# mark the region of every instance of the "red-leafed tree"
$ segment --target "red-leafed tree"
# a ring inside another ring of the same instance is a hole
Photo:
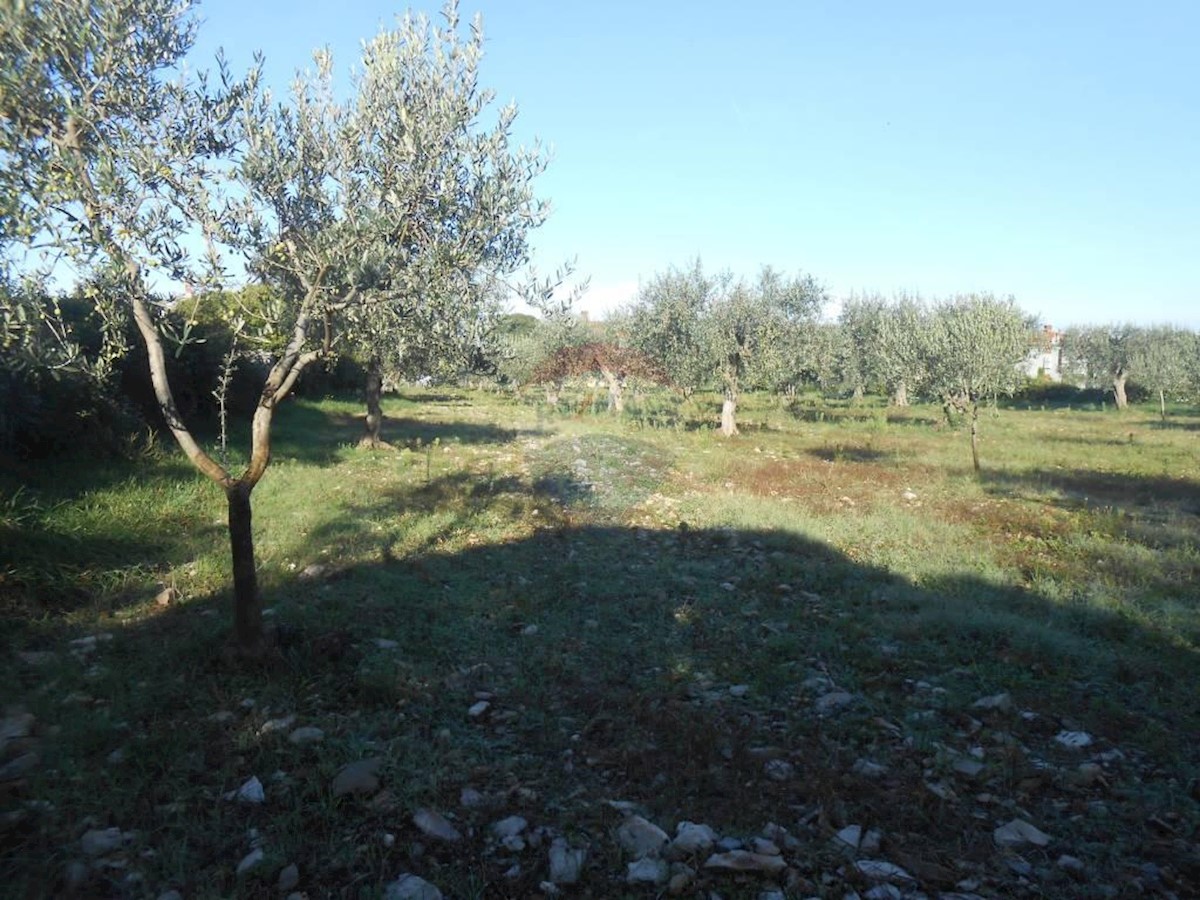
[[[581,345],[563,347],[538,365],[531,378],[535,384],[597,374],[603,377],[609,389],[609,411],[617,413],[623,412],[623,397],[626,380],[630,377],[642,378],[658,384],[669,385],[671,381],[660,365],[653,359],[635,350],[604,342],[594,342]]]

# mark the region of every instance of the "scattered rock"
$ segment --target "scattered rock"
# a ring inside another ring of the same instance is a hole
[[[235,717],[234,713],[223,710],[212,714],[207,717],[207,721],[216,724],[227,724],[233,721]]]
[[[680,858],[710,853],[718,837],[710,826],[683,821],[678,824],[676,836],[671,842],[668,854],[675,858]]]
[[[524,636],[531,637],[537,635],[539,628],[537,624],[529,624],[524,627],[520,633]]]
[[[280,871],[278,878],[277,886],[280,893],[286,893],[292,890],[299,882],[299,870],[297,865],[293,864],[289,864]]]
[[[795,775],[795,768],[793,764],[783,759],[773,759],[767,761],[764,765],[764,773],[766,777],[774,781],[781,782],[790,780]]]
[[[268,720],[259,728],[258,733],[260,737],[287,730],[292,727],[296,719],[296,715],[289,715],[287,716]]]
[[[491,708],[491,703],[486,700],[479,700],[468,708],[468,717],[475,719],[481,718]]]
[[[882,765],[861,757],[853,765],[852,770],[854,773],[867,778],[879,778],[885,775],[888,771],[886,767]]]
[[[985,765],[981,762],[970,757],[963,756],[956,759],[952,767],[954,772],[965,776],[969,778],[976,778],[984,771]]]
[[[294,745],[300,746],[304,746],[320,742],[324,737],[324,733],[322,729],[314,726],[303,726],[293,730],[288,737],[288,741]]]
[[[397,641],[391,639],[381,638],[374,638],[372,641],[376,648],[383,650],[388,650],[397,649],[399,645]]]
[[[34,752],[27,752],[16,757],[0,767],[0,782],[15,781],[24,777],[40,763],[40,756]]]
[[[443,895],[439,889],[427,881],[415,875],[409,874],[402,874],[398,879],[387,886],[383,896],[385,900],[442,900]]]
[[[520,835],[527,828],[528,824],[526,819],[518,815],[513,815],[498,821],[492,824],[491,829],[492,833],[498,838],[502,840]]]
[[[837,832],[835,839],[842,844],[853,849],[858,849],[862,841],[863,834],[861,825],[854,824],[844,828]]]
[[[1082,876],[1085,872],[1085,866],[1083,862],[1077,858],[1069,855],[1063,854],[1057,859],[1056,864],[1059,868],[1073,875]]]
[[[1029,844],[1039,847],[1045,847],[1050,843],[1051,838],[1031,824],[1021,819],[1014,819],[1007,824],[996,828],[993,833],[995,843],[1001,847],[1013,848]]]
[[[918,495],[910,489],[907,489],[902,492],[901,497],[905,500],[910,502],[918,499]]]
[[[640,816],[630,815],[617,830],[617,841],[624,851],[634,859],[659,856],[670,840],[668,836],[662,829]]]
[[[556,885],[574,884],[579,880],[588,852],[584,849],[572,849],[564,838],[556,838],[552,843],[549,849],[549,881]]]
[[[154,604],[160,607],[167,607],[179,600],[179,592],[173,587],[164,587],[154,598]]]
[[[884,860],[859,860],[854,863],[854,867],[862,876],[871,880],[881,882],[909,884],[915,883],[915,879],[905,870],[899,866]]]
[[[666,861],[658,858],[646,857],[637,860],[628,864],[626,880],[629,883],[645,883],[662,884],[667,882],[669,878],[669,867]]]
[[[750,845],[753,852],[761,855],[776,856],[781,855],[781,850],[773,841],[760,837],[756,837],[751,840]]]
[[[440,814],[432,810],[426,809],[419,809],[412,817],[413,824],[423,833],[428,836],[443,841],[454,843],[462,841],[462,835],[453,825]]]
[[[854,702],[853,695],[844,691],[833,691],[818,698],[813,705],[819,715],[831,715],[844,709]]]
[[[482,794],[474,788],[466,787],[460,793],[459,804],[465,808],[478,808],[484,804],[484,798]]]
[[[171,889],[158,894],[157,900],[184,900],[182,893],[179,890]]]
[[[343,767],[334,779],[332,785],[332,790],[334,797],[346,795],[369,795],[375,793],[379,786],[378,773],[382,765],[382,759],[376,757],[353,762]]]
[[[781,856],[758,854],[743,850],[733,850],[728,852],[711,855],[703,866],[707,869],[736,872],[761,872],[769,874],[776,874],[786,868],[786,863]]]
[[[236,875],[239,877],[246,874],[263,862],[265,855],[261,849],[254,849],[244,857],[239,863],[236,869]]]
[[[327,570],[326,565],[315,563],[307,566],[302,570],[299,577],[303,580],[311,580],[316,579],[324,575]]]
[[[265,792],[262,784],[256,776],[252,776],[238,788],[224,795],[226,800],[235,800],[239,802],[250,804],[261,804],[265,802]]]
[[[994,710],[1004,712],[1010,711],[1013,706],[1013,701],[1011,695],[1007,692],[1002,692],[997,694],[981,698],[977,700],[972,704],[972,708],[986,710]]]
[[[32,714],[25,712],[11,714],[0,721],[0,744],[6,741],[30,737],[35,719]]]
[[[668,893],[672,895],[678,895],[684,893],[691,884],[695,876],[695,871],[686,867],[672,874],[668,883]]]
[[[81,838],[81,849],[86,856],[101,856],[119,849],[124,843],[125,837],[119,828],[114,827],[105,829],[95,829],[87,831]]]
[[[729,687],[728,691],[730,695],[736,698],[741,698],[746,696],[749,691],[749,686],[745,684],[737,684]]]
[[[126,754],[125,748],[117,748],[108,754],[106,758],[106,762],[111,765],[117,765],[124,762]]]
[[[1082,749],[1092,745],[1093,739],[1091,735],[1086,732],[1078,731],[1069,731],[1065,730],[1060,732],[1056,735],[1055,740],[1058,744],[1071,749]]]

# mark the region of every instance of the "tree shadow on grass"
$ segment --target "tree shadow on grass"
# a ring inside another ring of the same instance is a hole
[[[521,437],[537,434],[536,430],[506,428],[495,425],[458,420],[442,422],[414,418],[386,416],[383,425],[383,437],[394,445],[415,449],[437,442],[477,445],[482,444],[500,444],[509,443]]]
[[[1200,483],[1190,479],[1164,476],[1151,476],[1081,470],[1035,470],[1021,473],[986,471],[980,477],[990,492],[1047,502],[1049,493],[1056,492],[1062,496],[1057,502],[1066,508],[1087,508],[1108,507],[1130,510],[1167,505],[1188,513],[1200,515]]]
[[[628,800],[668,830],[684,819],[747,838],[772,821],[789,830],[782,852],[814,886],[827,874],[840,895],[860,885],[830,838],[850,823],[884,829],[881,857],[905,867],[924,890],[951,890],[967,873],[999,896],[1018,891],[1010,852],[997,851],[991,829],[1019,815],[1086,860],[1091,882],[1079,883],[1047,864],[1043,852],[1020,850],[1048,896],[1086,896],[1094,882],[1129,888],[1140,864],[1153,861],[1181,896],[1200,889],[1200,857],[1185,839],[1200,810],[1180,789],[1200,759],[1192,737],[1200,726],[1195,684],[1200,671],[1197,645],[1092,608],[1064,608],[1037,594],[955,574],[921,586],[791,532],[747,529],[655,529],[574,524],[553,498],[508,477],[483,482],[458,473],[379,496],[377,503],[338,513],[309,535],[310,556],[357,530],[357,561],[322,578],[287,582],[265,596],[285,646],[273,671],[233,671],[219,661],[223,624],[201,613],[223,597],[189,604],[125,629],[98,653],[96,677],[65,667],[53,695],[30,695],[40,722],[62,719],[58,698],[76,686],[102,701],[91,715],[128,724],[147,754],[139,766],[104,767],[114,739],[83,718],[67,718],[52,759],[70,772],[105,767],[104,780],[34,782],[63,814],[5,838],[3,849],[16,885],[56,885],[77,822],[87,816],[154,838],[155,856],[138,862],[146,884],[157,891],[185,872],[222,896],[239,889],[233,871],[248,821],[278,860],[304,859],[305,889],[327,894],[376,889],[403,871],[417,872],[453,896],[530,897],[546,877],[544,851],[497,850],[487,826],[514,811],[590,847],[581,887],[601,897],[630,893],[611,833],[620,819],[603,801]],[[362,529],[410,508],[449,512],[438,540],[399,558],[388,535]],[[330,800],[327,786],[340,765],[378,755],[389,800]],[[528,515],[531,506],[544,510],[523,538],[496,544],[450,543],[489,516]],[[466,837],[452,846],[431,842],[407,822],[419,806],[445,811]],[[263,726],[285,712],[326,730],[322,744],[300,749]],[[269,815],[215,799],[253,774],[266,782]],[[756,897],[763,883],[706,873],[698,883],[732,897]],[[1115,747],[1097,782],[1075,779],[1077,765]],[[1054,741],[1060,730],[1086,730],[1098,743],[1082,753]],[[972,707],[977,697],[1009,692],[1012,709]],[[158,674],[142,692],[131,689],[133,670]],[[482,807],[459,806],[464,787],[481,792]],[[232,725],[208,721],[218,709],[235,710]],[[981,747],[983,770],[958,765]],[[1102,802],[1109,816],[1079,814]],[[1163,840],[1162,828],[1174,829],[1183,842]]]
[[[832,447],[811,448],[805,451],[809,455],[827,462],[838,462],[845,461],[861,463],[877,463],[888,462],[894,460],[894,454],[889,451],[881,451],[869,447],[837,445]]]

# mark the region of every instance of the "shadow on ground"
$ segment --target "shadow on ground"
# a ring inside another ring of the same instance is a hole
[[[0,836],[9,883],[20,892],[57,892],[83,821],[132,832],[125,868],[95,870],[87,883],[92,896],[127,894],[129,870],[152,892],[267,895],[282,863],[301,860],[304,890],[334,897],[370,892],[405,871],[419,873],[453,896],[528,897],[546,876],[544,849],[497,851],[487,824],[515,812],[591,848],[581,887],[596,896],[653,896],[624,884],[625,867],[611,840],[618,818],[604,800],[629,801],[665,827],[684,819],[747,837],[774,821],[797,842],[785,848],[805,896],[823,887],[864,888],[830,838],[848,824],[881,828],[885,839],[878,856],[904,866],[927,892],[975,878],[985,892],[1012,896],[1021,870],[1049,897],[1089,896],[1095,883],[1131,890],[1147,864],[1181,896],[1200,891],[1200,855],[1192,837],[1200,812],[1184,789],[1196,766],[1200,710],[1192,685],[1200,678],[1199,650],[1174,636],[1086,608],[1064,608],[1034,593],[957,575],[920,587],[790,532],[746,530],[652,530],[572,524],[567,509],[512,479],[479,484],[458,475],[380,497],[375,511],[382,520],[403,503],[442,508],[476,509],[535,502],[546,509],[543,526],[521,541],[441,553],[438,543],[399,559],[385,537],[358,536],[376,562],[333,567],[320,578],[294,581],[265,597],[283,649],[268,671],[233,670],[222,661],[224,598],[200,599],[123,630],[84,664],[64,655],[47,673],[13,663],[13,649],[61,650],[65,634],[44,630],[38,646],[6,647],[5,702],[26,702],[43,728],[39,774],[5,790],[3,807],[25,809],[23,825]],[[339,766],[362,757],[380,757],[386,799],[331,800],[328,785]],[[1053,850],[997,850],[992,829],[1018,816],[1054,836]],[[418,806],[449,811],[466,839],[452,846],[428,841],[409,822]],[[286,713],[325,729],[325,741],[308,750],[266,733],[265,721]],[[272,860],[262,879],[234,877],[251,826]],[[355,508],[310,534],[312,558],[371,510]],[[263,810],[220,800],[252,773],[268,784]],[[731,897],[757,896],[762,878],[701,876],[701,884]],[[1083,755],[1054,741],[1062,730],[1087,731],[1097,743]],[[1050,864],[1060,850],[1085,859],[1085,883]],[[1074,776],[1079,764],[1112,750],[1091,782]],[[137,765],[105,763],[114,745],[131,747]],[[1012,704],[981,710],[974,701],[1003,691]],[[460,807],[460,791],[470,788],[485,798],[479,808]],[[983,767],[958,767],[977,746]],[[209,720],[221,709],[234,711],[231,724]],[[466,711],[483,697],[489,707],[476,717]],[[50,809],[21,805],[52,798]]]

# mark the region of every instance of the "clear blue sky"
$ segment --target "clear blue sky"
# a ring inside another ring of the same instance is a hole
[[[969,3],[878,0],[797,2],[462,0],[463,19],[481,11],[488,42],[481,81],[520,106],[518,134],[554,145],[554,162],[540,184],[556,212],[535,237],[537,263],[543,271],[572,256],[593,284],[582,306],[595,312],[633,295],[639,280],[700,255],[707,267],[752,275],[761,264],[813,273],[839,298],[852,290],[918,290],[928,297],[975,289],[1014,295],[1022,307],[1057,325],[1107,321],[1200,323],[1200,4],[1194,1]],[[358,45],[405,8],[371,0],[207,0],[198,9],[205,20],[194,59],[200,65],[220,46],[243,68],[256,48],[266,53],[268,82],[282,87],[318,46],[331,46],[341,74],[357,61]],[[421,2],[412,7],[436,13],[441,4]]]

